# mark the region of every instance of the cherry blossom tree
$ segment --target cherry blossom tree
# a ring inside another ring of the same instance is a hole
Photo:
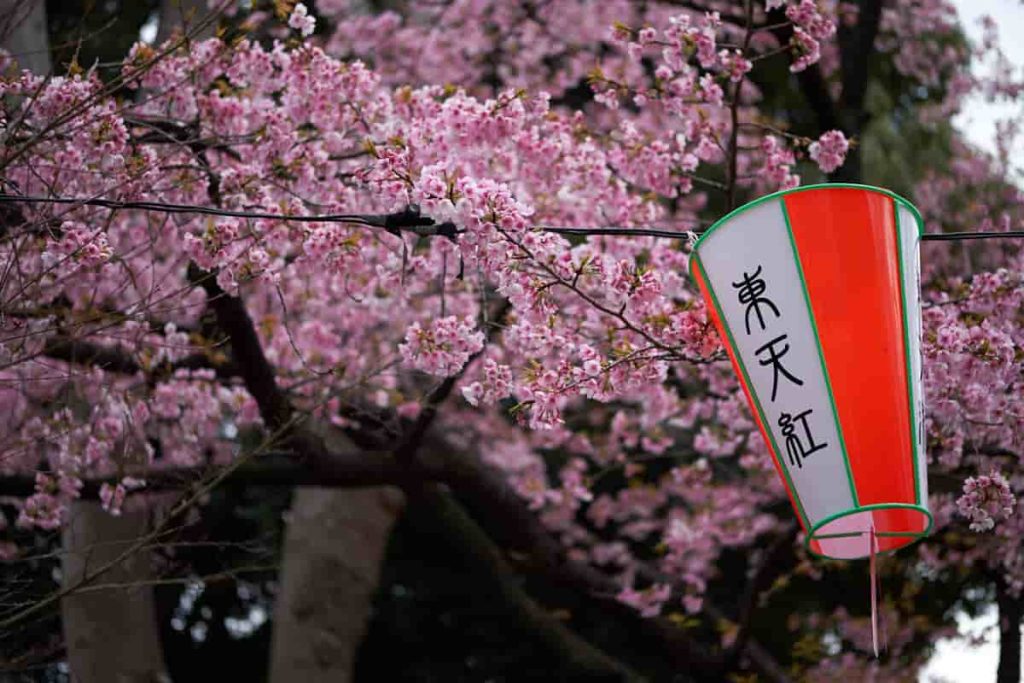
[[[1011,69],[983,79],[968,71],[973,58],[997,52],[994,39],[970,46],[945,0],[797,2],[407,0],[377,12],[371,3],[325,0],[304,4],[278,0],[274,5],[211,3],[213,12],[156,44],[136,43],[112,78],[77,62],[59,76],[21,70],[8,58],[2,82],[0,368],[3,430],[0,489],[9,497],[0,550],[9,563],[25,559],[36,539],[66,527],[74,500],[95,499],[112,516],[160,504],[160,522],[111,561],[59,590],[0,613],[0,632],[12,632],[189,519],[212,491],[230,481],[397,490],[478,561],[518,616],[579,674],[642,678],[642,666],[608,653],[553,616],[516,581],[520,571],[574,591],[644,634],[668,660],[706,681],[751,671],[769,680],[912,676],[929,651],[919,644],[944,626],[912,618],[933,576],[983,575],[1004,615],[1003,656],[1020,649],[1023,526],[1015,506],[1022,475],[1022,255],[1012,239],[930,243],[924,250],[924,350],[935,535],[887,565],[889,653],[873,662],[867,617],[860,602],[795,609],[785,623],[789,649],[765,645],[758,613],[791,585],[862,570],[805,556],[787,500],[686,266],[691,239],[722,213],[764,193],[819,180],[867,181],[895,174],[924,214],[929,233],[1019,229],[1024,203],[1007,162],[970,149],[948,122],[968,92],[1013,99],[1021,93]],[[887,158],[886,136],[916,140],[943,163]],[[739,557],[744,586],[725,599],[713,590],[729,557]],[[385,537],[397,508],[373,527]]]

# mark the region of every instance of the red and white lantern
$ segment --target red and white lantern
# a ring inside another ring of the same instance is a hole
[[[832,184],[804,187],[769,195],[735,210],[711,227],[694,246],[689,270],[700,287],[806,535],[807,548],[816,555],[839,559],[861,558],[903,547],[928,534],[933,520],[929,512],[923,420],[920,338],[919,239],[924,223],[912,204],[888,191],[864,186]]]

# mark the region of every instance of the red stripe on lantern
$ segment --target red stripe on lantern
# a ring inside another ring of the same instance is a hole
[[[784,198],[796,247],[798,252],[849,459],[860,506],[916,503],[908,393],[900,273],[893,199],[879,193],[850,188],[793,193]],[[888,533],[923,532],[927,523],[925,516],[914,510],[892,508],[872,511],[880,552],[912,543],[913,537],[884,535]]]

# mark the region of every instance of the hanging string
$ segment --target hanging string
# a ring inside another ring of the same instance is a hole
[[[465,231],[456,228],[450,223],[437,224],[433,219],[419,214],[418,207],[409,207],[404,211],[382,215],[352,214],[293,215],[225,209],[197,205],[142,201],[122,201],[97,197],[89,198],[26,196],[0,193],[0,203],[40,203],[95,206],[114,210],[127,209],[179,214],[190,213],[215,216],[300,222],[345,223],[374,228],[383,228],[390,232],[405,231],[425,236],[437,235],[450,238]],[[693,241],[693,235],[701,235],[704,231],[676,231],[639,227],[566,227],[536,226],[540,231],[573,236],[646,236]],[[1024,239],[1024,231],[960,232],[928,233],[921,235],[921,241],[958,241],[980,239]]]
[[[871,622],[872,642],[874,655],[877,660],[879,655],[878,638],[878,588],[876,558],[876,536],[873,522],[869,534],[870,551],[869,570],[870,580]]]

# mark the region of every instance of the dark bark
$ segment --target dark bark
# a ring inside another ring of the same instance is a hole
[[[562,662],[565,669],[561,676],[551,675],[559,680],[602,681],[643,681],[642,676],[582,638],[532,598],[522,587],[520,578],[507,561],[504,553],[456,500],[449,494],[434,486],[421,487],[412,497],[410,512],[415,515],[416,521],[437,533],[477,571],[489,588],[489,595],[498,599],[509,613],[545,647]]]
[[[838,107],[841,129],[849,138],[858,138],[862,133],[869,119],[869,115],[864,106],[868,80],[870,61],[874,51],[874,44],[880,24],[882,5],[882,0],[860,0],[857,24],[849,27],[840,22],[838,30],[842,79],[842,91]],[[863,175],[860,146],[854,146],[848,151],[845,163],[830,175],[830,179],[839,182],[861,182]]]
[[[224,485],[245,485],[290,487],[323,486],[338,488],[358,488],[385,485],[399,486],[409,482],[440,481],[446,476],[444,470],[434,466],[410,468],[399,466],[389,454],[362,450],[353,447],[349,450],[333,450],[331,461],[321,462],[315,468],[291,452],[276,451],[262,454],[231,472]],[[98,500],[100,487],[105,483],[116,484],[124,474],[146,480],[145,492],[152,492],[184,489],[218,474],[220,468],[204,466],[174,468],[127,468],[120,474],[84,479],[80,497],[85,500]],[[0,477],[0,497],[27,497],[36,492],[35,476],[19,474]]]
[[[1000,647],[1000,655],[997,673],[997,683],[1019,683],[1021,676],[1021,633],[1020,628],[1021,622],[1024,617],[1024,598],[1012,594],[1001,576],[996,582],[996,594],[999,617]]]
[[[133,375],[144,370],[136,358],[122,348],[103,346],[86,341],[57,336],[47,340],[42,351],[44,356],[69,363],[84,365],[115,373]],[[155,377],[168,376],[180,369],[213,369],[219,378],[227,379],[238,375],[238,370],[233,364],[216,362],[204,353],[195,353],[187,356],[173,363],[166,363],[150,368],[147,373]]]
[[[329,520],[350,515],[353,506],[337,493],[312,493],[300,494],[295,511],[306,523],[291,524],[285,547],[284,590],[276,611],[281,621],[281,633],[275,633],[272,680],[282,680],[301,672],[304,677],[344,680],[351,670],[353,648],[361,639],[370,592],[353,590],[355,585],[372,586],[394,515],[358,515],[363,525],[376,519],[369,532],[340,543],[352,525],[336,525]],[[588,645],[536,606],[509,578],[511,574],[497,550],[482,550],[486,536],[470,519],[438,493],[419,483],[407,487],[430,502],[451,531],[478,548],[476,555],[492,573],[520,618],[532,624],[543,639],[560,643],[575,668],[616,674],[614,680],[635,680],[623,666]],[[193,272],[194,281],[203,286],[221,327],[229,336],[235,361],[269,428],[280,427],[288,423],[294,410],[276,384],[273,371],[261,349],[252,321],[239,298],[227,296],[215,283],[211,275]],[[303,454],[316,471],[336,470],[337,446],[348,440],[338,435],[318,437],[311,427],[303,426],[284,436],[286,442],[304,449]],[[455,383],[445,382],[431,396],[426,408],[399,444],[400,463],[415,472],[415,457],[436,414],[436,406],[447,397]],[[368,547],[381,550],[372,554],[377,562],[362,562],[359,582],[352,582],[353,570],[337,571],[344,563]],[[301,516],[318,516],[316,521]],[[310,603],[311,595],[319,598]]]
[[[449,445],[444,477],[457,497],[492,538],[504,547],[520,551],[530,558],[531,567],[550,582],[584,594],[602,604],[607,615],[627,622],[635,629],[661,645],[661,650],[677,665],[686,668],[694,680],[722,680],[731,668],[725,657],[698,642],[665,618],[642,618],[635,611],[620,604],[614,599],[620,588],[616,581],[591,565],[566,558],[563,545],[545,529],[537,517],[508,485],[502,475]],[[748,639],[743,652],[765,680],[781,683],[788,681],[788,677],[772,656],[755,642]],[[706,600],[705,609],[714,620],[722,618],[725,613]],[[666,577],[647,569],[648,578],[660,582],[676,583],[672,577]]]
[[[830,93],[828,85],[818,64],[813,64],[795,75],[799,87],[808,107],[814,114],[817,131],[808,131],[807,136],[812,137],[825,131],[840,128],[837,106]],[[772,33],[781,45],[787,45],[793,36],[793,27],[782,10],[774,10],[768,14],[767,22],[774,27]]]
[[[881,0],[862,0],[859,4],[858,22],[849,27],[841,21],[837,30],[840,47],[840,55],[842,74],[842,93],[840,99],[840,111],[845,113],[849,108],[852,114],[863,117],[863,105],[868,83],[869,62],[874,50],[874,43],[879,30],[882,6]]]
[[[797,533],[796,524],[791,525],[771,543],[760,558],[760,562],[747,584],[739,603],[739,616],[737,620],[737,634],[729,653],[731,659],[740,655],[746,650],[750,635],[750,630],[755,612],[762,594],[769,589],[776,579],[791,569],[795,561],[793,549]]]
[[[192,283],[203,288],[207,295],[207,303],[213,311],[222,330],[229,335],[233,360],[240,369],[246,388],[258,404],[261,416],[268,428],[276,431],[291,420],[293,410],[285,395],[277,386],[274,370],[265,356],[253,322],[240,298],[228,294],[216,283],[216,274],[203,271],[193,265],[189,267],[189,277]]]

